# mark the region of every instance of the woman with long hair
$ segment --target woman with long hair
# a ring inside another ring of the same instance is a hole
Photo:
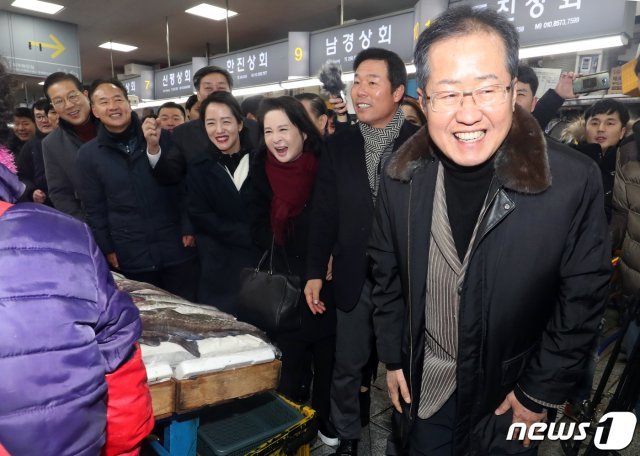
[[[318,161],[323,147],[322,136],[307,114],[302,104],[292,97],[285,96],[277,98],[267,98],[263,100],[258,113],[258,120],[264,134],[262,144],[251,166],[252,186],[252,195],[250,207],[254,242],[264,251],[275,244],[274,263],[280,272],[288,270],[293,274],[299,275],[302,283],[306,282],[305,261],[310,220],[309,205],[318,167]],[[299,399],[300,388],[307,366],[308,352],[312,355],[314,375],[312,398],[312,407],[317,411],[323,436],[330,436],[329,423],[329,396],[335,344],[335,306],[328,305],[325,314],[313,315],[306,304],[304,297],[301,293],[299,305],[302,316],[302,326],[294,331],[269,335],[282,351],[282,369],[279,391],[295,400]],[[330,288],[322,288],[325,293],[322,298],[326,303],[329,298]]]

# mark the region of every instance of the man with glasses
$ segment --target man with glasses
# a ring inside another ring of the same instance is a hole
[[[95,137],[98,121],[92,116],[89,101],[87,94],[78,78],[69,73],[57,72],[46,77],[44,88],[44,92],[59,116],[59,127],[50,134],[43,140],[42,145],[46,177],[49,190],[49,196],[55,208],[85,222],[86,218],[80,199],[77,194],[77,189],[79,185],[79,174],[75,161],[77,150],[82,145]]]
[[[51,206],[51,202],[47,197],[48,189],[45,174],[42,147],[42,140],[58,126],[58,121],[57,116],[50,118],[48,113],[53,110],[49,100],[44,98],[35,102],[31,109],[33,113],[37,130],[35,136],[26,143],[22,148],[17,160],[18,177],[25,184],[26,188],[23,195],[27,201],[38,203],[45,203]]]
[[[602,312],[610,273],[609,258],[610,251],[599,170],[591,160],[557,143],[547,143],[537,121],[516,103],[515,87],[518,61],[518,34],[512,24],[492,9],[449,8],[420,35],[415,51],[419,95],[428,120],[426,133],[413,136],[391,159],[381,181],[369,252],[372,260],[374,319],[380,361],[386,363],[389,395],[398,413],[402,437],[414,455],[476,455],[537,454],[535,445],[523,431],[506,440],[512,423],[527,427],[552,418],[548,415],[563,404],[582,375]]]

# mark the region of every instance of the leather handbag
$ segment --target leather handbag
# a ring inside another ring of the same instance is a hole
[[[271,249],[267,250],[262,256],[256,268],[246,268],[241,271],[241,284],[236,306],[239,319],[249,323],[269,333],[293,331],[301,327],[301,311],[299,303],[301,292],[301,280],[299,276],[291,274],[285,254],[285,263],[289,274],[278,273],[273,271],[274,240],[272,239]],[[268,270],[261,270],[267,256],[269,256]]]

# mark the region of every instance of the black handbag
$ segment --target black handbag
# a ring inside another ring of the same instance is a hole
[[[291,331],[301,328],[301,311],[299,303],[301,292],[301,281],[299,276],[291,274],[285,254],[285,263],[289,274],[278,273],[273,271],[274,242],[272,238],[271,249],[267,250],[262,256],[256,268],[244,268],[241,272],[241,284],[236,306],[239,319],[254,325],[263,330],[270,333]],[[269,268],[265,271],[261,270],[262,266],[266,259],[269,254]]]

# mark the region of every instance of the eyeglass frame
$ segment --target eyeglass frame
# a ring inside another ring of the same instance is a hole
[[[78,104],[83,93],[76,90],[71,92],[66,96],[55,100],[51,99],[51,105],[56,109],[60,108],[65,106],[67,102],[68,102],[74,105]]]
[[[512,80],[509,85],[497,84],[492,84],[480,87],[470,91],[447,90],[434,92],[430,95],[425,95],[425,99],[429,101],[429,104],[433,112],[455,112],[461,107],[465,96],[471,96],[473,101],[477,107],[484,108],[497,105],[505,102],[507,100],[506,96],[502,102],[486,105],[479,104],[475,98],[474,94],[491,87],[499,87],[504,90],[504,95],[506,95],[515,87],[515,82]],[[457,104],[452,104],[451,107],[456,109],[444,110],[436,110],[433,103],[434,95],[441,94],[444,93],[453,93],[461,95]]]

